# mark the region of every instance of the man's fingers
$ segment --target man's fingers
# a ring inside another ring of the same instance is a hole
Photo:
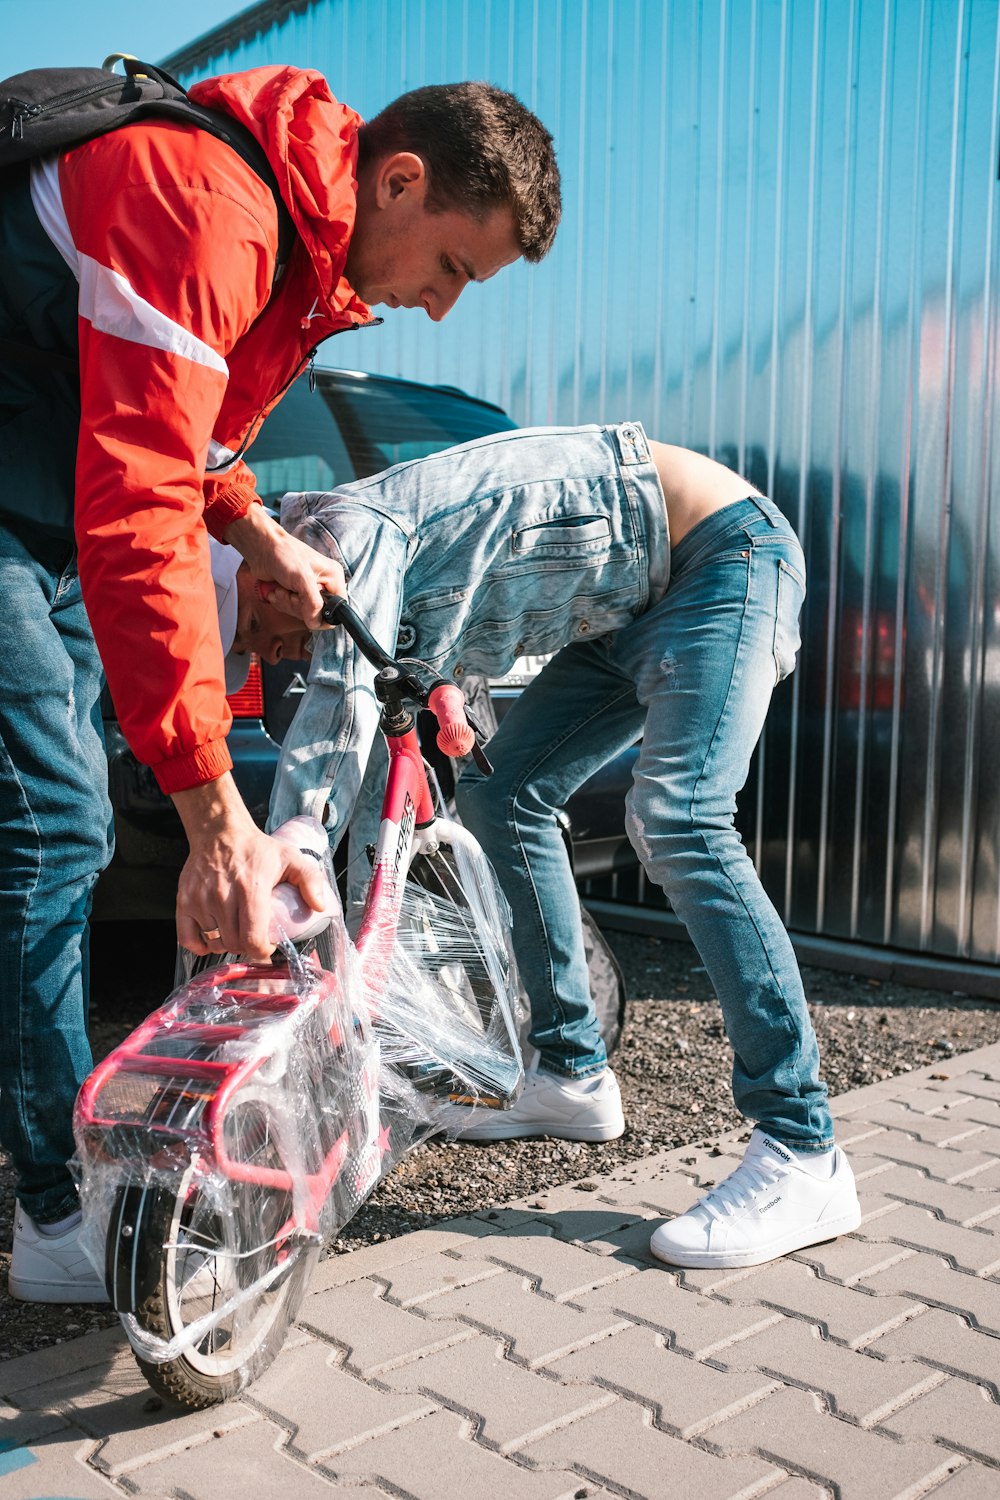
[[[273,951],[274,888],[286,881],[296,886],[305,905],[314,912],[327,912],[335,905],[335,896],[327,882],[322,867],[313,858],[251,826],[215,849],[213,863],[206,869],[201,856],[190,855],[179,881],[176,921],[179,944],[198,956],[231,952],[253,961],[266,961]]]
[[[321,580],[318,585],[314,583],[307,589],[293,590],[271,581],[257,580],[256,591],[260,597],[281,613],[300,619],[309,629],[324,629],[331,628],[322,618],[322,608],[325,594],[347,595],[343,575]]]
[[[268,958],[277,946],[270,938],[271,923],[272,879],[270,873],[263,884],[255,883],[253,887],[243,892],[244,898],[240,905],[240,931],[238,952],[252,960],[263,960]]]
[[[323,868],[314,857],[278,841],[286,855],[284,869],[281,880],[296,887],[305,903],[315,912],[329,911],[335,900],[335,895],[326,878]]]
[[[312,859],[307,858],[300,879],[289,873],[288,878],[297,885],[303,898],[310,907],[317,912],[329,910],[333,894],[321,867]]]
[[[179,944],[188,950],[200,956],[212,953],[236,951],[235,947],[227,941],[222,929],[215,920],[206,918],[204,927],[199,919],[178,912],[176,918],[177,935]]]
[[[201,937],[201,930],[197,922],[191,917],[178,912],[176,916],[177,937],[179,945],[191,952],[200,956],[206,954],[210,951]]]
[[[303,593],[296,602],[301,606],[302,619],[310,629],[323,629],[330,628],[321,616],[325,595],[347,596],[346,577],[337,564],[328,564],[328,568],[312,580],[313,586],[307,599]]]

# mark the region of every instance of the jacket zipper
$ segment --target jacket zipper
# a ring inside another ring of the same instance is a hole
[[[274,396],[259,409],[237,451],[231,458],[226,460],[225,468],[230,468],[240,461],[254,438],[269,409],[275,405],[308,365],[309,373],[308,377],[310,393],[314,392],[316,383],[315,368],[315,359],[320,345],[333,337],[346,332],[378,327],[384,322],[383,318],[374,318],[363,324],[350,324],[343,328],[333,330],[308,352],[290,377]],[[214,468],[205,467],[206,476],[218,472],[223,466],[219,465]]]

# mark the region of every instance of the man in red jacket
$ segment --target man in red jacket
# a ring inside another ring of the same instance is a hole
[[[319,73],[268,67],[200,82],[191,97],[238,120],[262,145],[295,228],[294,246],[277,278],[278,211],[270,188],[230,146],[197,127],[163,121],[134,124],[6,174],[0,187],[0,340],[26,353],[0,367],[0,576],[4,600],[0,670],[0,1138],[16,1164],[18,1204],[9,1288],[16,1297],[48,1301],[100,1300],[104,1288],[77,1251],[77,1202],[68,1169],[74,1094],[91,1065],[86,1029],[87,917],[96,876],[110,858],[110,826],[99,700],[103,668],[128,742],[178,808],[191,846],[176,898],[178,939],[191,950],[267,954],[269,892],[286,879],[320,905],[316,866],[258,830],[232,782],[222,656],[209,563],[209,533],[238,548],[256,579],[278,582],[297,600],[305,628],[318,626],[321,591],[343,588],[337,566],[281,532],[258,503],[244,455],[266,415],[328,336],[372,322],[370,304],[423,309],[435,322],[444,317],[468,282],[485,280],[521,256],[537,262],[550,247],[560,213],[559,180],[549,132],[512,96],[482,83],[435,86],[402,96],[368,124],[334,99]]]

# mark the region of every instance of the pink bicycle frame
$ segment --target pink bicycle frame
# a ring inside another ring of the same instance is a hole
[[[294,1177],[287,1171],[237,1160],[226,1145],[226,1120],[231,1105],[269,1059],[266,1055],[233,1061],[162,1056],[151,1049],[162,1036],[156,1012],[96,1067],[81,1089],[76,1108],[77,1129],[104,1152],[125,1124],[125,1137],[149,1160],[153,1140],[160,1139],[164,1151],[181,1149],[210,1173],[214,1169],[230,1179],[290,1193],[296,1203],[295,1215],[278,1232],[279,1245],[296,1232],[316,1233],[324,1204],[345,1163],[350,1145],[347,1127],[333,1142],[315,1171]],[[406,876],[415,847],[432,845],[435,810],[415,727],[397,735],[386,734],[389,764],[373,868],[356,943],[368,1003],[375,1005],[392,958]],[[247,1036],[248,1026],[238,1019],[240,1012],[257,1020],[289,1015],[303,1005],[320,1006],[337,978],[315,966],[308,985],[277,967],[232,963],[207,971],[202,977],[205,986],[233,1005],[233,1020],[222,1023],[172,1018],[171,1034],[181,1051],[185,1041],[209,1051]],[[130,1076],[148,1091],[152,1080],[194,1107],[197,1122],[179,1127],[168,1120],[145,1119],[132,1127],[102,1107],[102,1101]],[[452,745],[468,748],[458,724],[462,694],[453,684],[440,684],[428,699]],[[283,992],[262,995],[253,984],[287,985]],[[376,1170],[377,1161],[358,1170]],[[377,1078],[365,1082],[377,1090]]]
[[[431,826],[436,818],[415,728],[400,736],[385,736],[389,754],[389,765],[373,868],[361,922],[355,942],[361,959],[369,993],[375,995],[392,955],[405,880],[417,831]]]

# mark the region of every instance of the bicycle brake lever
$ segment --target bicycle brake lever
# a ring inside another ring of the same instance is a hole
[[[486,755],[481,745],[477,733],[477,737],[474,742],[471,753],[474,761],[479,770],[485,775],[492,775],[494,771],[494,767]]]
[[[467,702],[463,706],[464,717],[474,737],[470,753],[479,770],[485,775],[492,775],[494,769],[483,748],[481,742],[487,738],[483,729]],[[432,673],[424,679],[429,685],[427,696],[423,700],[425,705],[432,689],[441,684],[449,683],[453,686],[458,686],[451,680]]]
[[[492,775],[494,770],[493,766],[483,748],[482,742],[486,737],[481,725],[466,703],[465,712],[465,717],[475,737],[471,752],[474,762],[484,775]]]

